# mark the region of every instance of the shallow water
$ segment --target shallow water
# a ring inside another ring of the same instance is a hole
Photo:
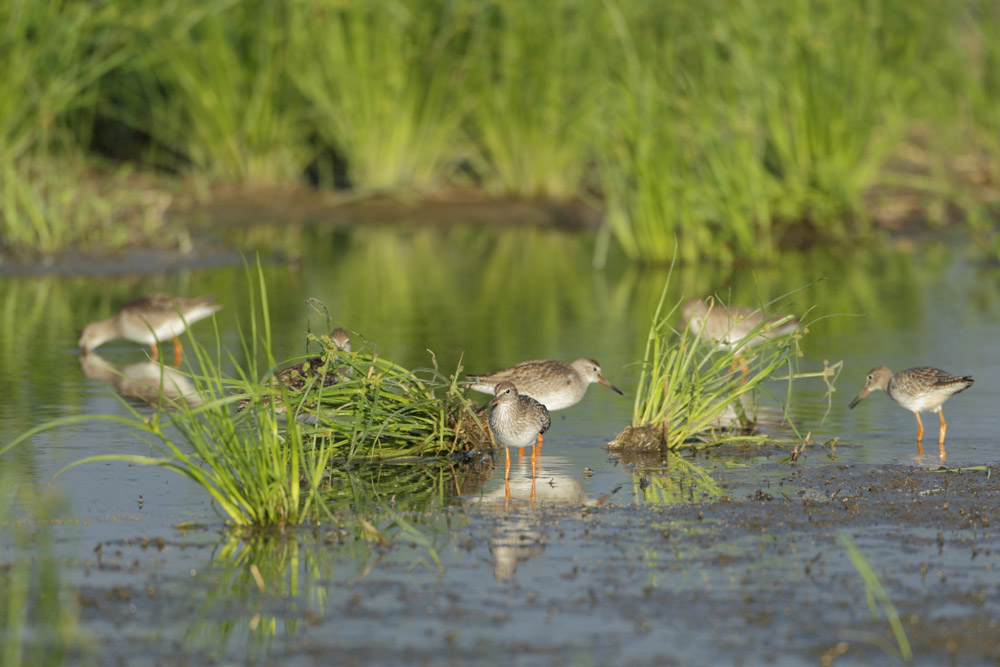
[[[379,546],[331,524],[287,535],[231,536],[202,489],[171,471],[116,462],[75,466],[48,484],[66,464],[98,454],[151,454],[150,446],[115,422],[92,422],[41,433],[4,456],[5,474],[66,499],[54,532],[67,585],[80,590],[82,626],[94,637],[91,654],[131,663],[233,661],[369,663],[466,662],[540,664],[816,662],[846,641],[843,661],[891,662],[886,622],[872,621],[857,571],[834,538],[842,529],[852,534],[917,633],[929,617],[992,628],[999,548],[986,527],[976,530],[980,553],[970,559],[965,531],[876,511],[833,528],[788,528],[816,506],[818,515],[843,502],[856,477],[889,469],[903,481],[916,474],[922,487],[892,501],[916,506],[957,492],[940,480],[936,415],[925,415],[925,457],[916,456],[914,417],[880,393],[847,410],[872,365],[932,365],[977,378],[974,387],[946,403],[948,467],[997,466],[997,333],[1000,322],[1000,269],[970,262],[961,249],[936,247],[909,253],[789,256],[780,267],[720,275],[712,269],[674,270],[667,303],[715,292],[734,303],[755,304],[810,284],[781,305],[811,321],[797,370],[816,371],[827,361],[845,363],[830,401],[820,380],[797,380],[789,411],[796,425],[813,443],[794,466],[783,449],[719,450],[697,458],[718,484],[717,494],[692,480],[682,464],[609,456],[603,446],[628,422],[648,325],[668,273],[618,264],[594,271],[590,238],[537,230],[400,230],[381,228],[347,233],[308,231],[298,263],[264,265],[279,359],[303,353],[306,330],[326,332],[331,322],[306,300],[322,302],[333,321],[374,344],[380,355],[410,367],[437,364],[443,370],[491,371],[523,359],[595,357],[625,398],[595,384],[579,405],[554,414],[535,484],[535,505],[519,497],[530,490],[530,464],[515,459],[511,469],[513,501],[504,503],[502,478],[493,473],[451,501],[414,505],[399,497],[374,509],[392,546]],[[240,360],[239,327],[247,327],[250,300],[247,271],[239,265],[169,274],[6,278],[0,285],[0,373],[7,399],[0,403],[0,432],[5,443],[38,422],[67,415],[128,413],[106,381],[83,374],[75,340],[82,326],[138,294],[159,291],[188,295],[216,294],[225,306],[215,319],[222,342]],[[919,662],[958,654],[964,663],[995,660],[996,645],[963,650],[920,645]],[[120,340],[100,347],[101,358],[121,366],[145,360],[143,348]],[[964,495],[951,502],[989,516],[998,510],[986,494],[979,506]],[[996,485],[985,473],[969,472],[974,494]],[[193,326],[199,341],[214,341],[214,325],[209,320]],[[5,560],[17,550],[5,541]]]

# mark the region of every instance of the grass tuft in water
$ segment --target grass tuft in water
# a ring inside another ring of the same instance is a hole
[[[753,329],[740,342],[724,347],[705,339],[703,333],[693,334],[686,328],[679,332],[674,327],[680,303],[665,312],[669,275],[651,324],[635,398],[632,422],[609,446],[613,450],[697,449],[724,443],[763,443],[769,438],[756,434],[758,416],[763,412],[757,407],[760,394],[776,398],[766,384],[778,379],[774,374],[781,368],[787,369],[787,374],[780,379],[787,382],[786,409],[780,420],[787,423],[787,405],[791,395],[795,359],[799,356],[798,343],[805,331],[804,326],[789,334],[769,336],[751,346],[750,340],[787,322],[791,315],[764,322]],[[766,315],[771,306],[785,297],[761,306]]]
[[[118,422],[132,429],[160,455],[111,455],[87,457],[62,469],[102,460],[161,466],[187,477],[208,491],[225,521],[238,526],[293,525],[330,512],[324,492],[338,467],[407,457],[415,467],[426,457],[444,457],[490,443],[485,431],[466,427],[483,418],[473,414],[457,383],[458,372],[446,379],[435,369],[423,372],[407,370],[367,350],[347,353],[326,344],[321,369],[298,388],[273,380],[274,375],[262,369],[274,368],[268,303],[262,269],[258,264],[256,285],[248,270],[248,287],[253,295],[248,332],[241,332],[245,368],[229,352],[223,352],[219,330],[211,352],[188,333],[188,345],[201,372],[187,373],[198,394],[198,401],[162,401],[150,416],[123,400],[127,416],[107,415],[77,416],[54,420],[27,431],[5,447],[4,452],[42,430],[95,420]],[[337,374],[337,383],[326,387],[322,379],[327,371]],[[236,368],[235,377],[225,374],[224,366]],[[441,486],[429,476],[431,486]]]

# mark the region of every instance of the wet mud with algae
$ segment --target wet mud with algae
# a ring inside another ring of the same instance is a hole
[[[865,583],[840,542],[849,535],[874,572],[898,616],[916,664],[995,664],[1000,657],[1000,507],[996,504],[997,469],[946,470],[903,465],[842,465],[814,456],[797,464],[775,460],[717,470],[719,499],[659,504],[641,501],[643,482],[658,473],[635,467],[636,486],[590,497],[573,478],[539,474],[533,505],[515,487],[510,502],[494,492],[462,497],[438,510],[401,513],[418,531],[363,539],[336,525],[235,538],[220,530],[200,528],[97,545],[79,593],[82,626],[92,629],[102,661],[184,664],[257,660],[287,664],[348,664],[493,664],[511,659],[522,664],[897,664],[901,648],[877,599],[869,606]]]

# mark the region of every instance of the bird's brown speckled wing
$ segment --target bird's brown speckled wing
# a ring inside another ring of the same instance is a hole
[[[916,367],[901,371],[895,375],[893,382],[896,387],[912,393],[933,388],[942,388],[955,386],[960,388],[955,391],[961,391],[973,384],[973,378],[969,376],[954,376],[940,369],[929,367]]]

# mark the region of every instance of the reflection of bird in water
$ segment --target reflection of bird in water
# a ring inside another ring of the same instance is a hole
[[[592,359],[580,358],[569,364],[560,361],[546,360],[525,361],[508,368],[488,374],[468,376],[472,389],[484,393],[495,393],[495,386],[501,382],[512,382],[520,394],[529,396],[544,405],[550,412],[566,408],[576,404],[582,399],[591,383],[598,382],[621,394],[623,393],[602,376],[600,365]]]
[[[507,579],[514,575],[518,564],[526,561],[543,552],[546,546],[544,537],[540,530],[528,520],[514,520],[506,519],[494,531],[488,542],[489,549],[494,558],[494,576],[497,581]]]
[[[152,361],[158,361],[158,342],[173,338],[174,347],[174,367],[179,366],[182,355],[182,347],[179,337],[189,325],[207,317],[219,310],[221,306],[213,303],[215,297],[191,298],[176,297],[165,294],[150,294],[136,299],[123,305],[116,313],[107,319],[93,322],[85,326],[81,333],[78,344],[85,355],[109,340],[123,338],[150,346]]]
[[[900,371],[894,375],[890,369],[884,366],[876,366],[869,371],[866,380],[866,385],[849,406],[852,409],[872,391],[883,390],[898,404],[914,413],[918,424],[917,442],[919,455],[923,455],[922,436],[924,431],[919,412],[924,411],[937,412],[940,420],[939,433],[939,457],[943,462],[946,456],[944,446],[947,425],[943,416],[942,405],[948,398],[970,387],[974,382],[972,376],[953,376],[946,372],[936,368],[926,367],[916,367]]]
[[[494,558],[494,575],[497,580],[507,579],[514,575],[518,565],[543,552],[546,545],[546,536],[540,528],[545,506],[593,507],[602,504],[611,494],[595,498],[588,497],[581,483],[576,479],[566,474],[548,472],[539,464],[537,485],[534,477],[529,479],[526,475],[518,475],[509,483],[509,491],[498,489],[473,501],[479,507],[496,511],[502,515],[499,525],[493,530],[488,542],[490,551]],[[558,470],[565,460],[558,457],[546,457],[545,461],[551,464],[548,468]],[[527,500],[531,502],[530,506],[520,505],[512,512],[509,500]]]
[[[277,389],[283,386],[290,393],[300,393],[308,387],[319,388],[328,387],[347,380],[353,375],[353,369],[350,365],[337,366],[324,355],[310,357],[302,362],[293,364],[282,369],[270,381],[270,387]],[[332,349],[347,353],[351,352],[351,344],[347,330],[337,327],[330,333]],[[274,408],[276,414],[284,414],[286,407],[282,404],[280,396],[264,396],[261,401],[265,406],[273,399],[275,403]],[[237,403],[236,411],[243,411],[250,405],[250,399],[243,399]],[[302,418],[308,421],[315,421],[315,416],[303,414]]]
[[[483,409],[493,408],[489,416],[489,425],[496,439],[505,449],[505,488],[509,479],[510,461],[509,447],[533,446],[531,458],[533,480],[536,464],[537,444],[541,445],[543,433],[547,431],[551,424],[551,419],[545,406],[529,396],[519,394],[514,384],[510,382],[501,382],[495,386],[495,396]]]
[[[604,502],[606,495],[599,498],[589,498],[580,481],[566,474],[546,472],[546,467],[540,463],[536,467],[537,475],[518,474],[508,480],[509,496],[506,489],[498,488],[492,492],[483,496],[477,501],[477,505],[490,507],[494,506],[501,507],[509,500],[522,500],[529,501],[538,506],[545,504],[579,506],[595,506]],[[543,461],[551,463],[553,458],[557,462],[564,460],[559,457],[546,456]]]
[[[156,405],[162,401],[175,406],[182,400],[190,407],[198,407],[201,403],[201,399],[194,385],[188,377],[173,368],[151,361],[140,362],[128,365],[118,365],[107,361],[95,353],[81,355],[78,360],[85,377],[103,380],[112,386],[123,398]]]

